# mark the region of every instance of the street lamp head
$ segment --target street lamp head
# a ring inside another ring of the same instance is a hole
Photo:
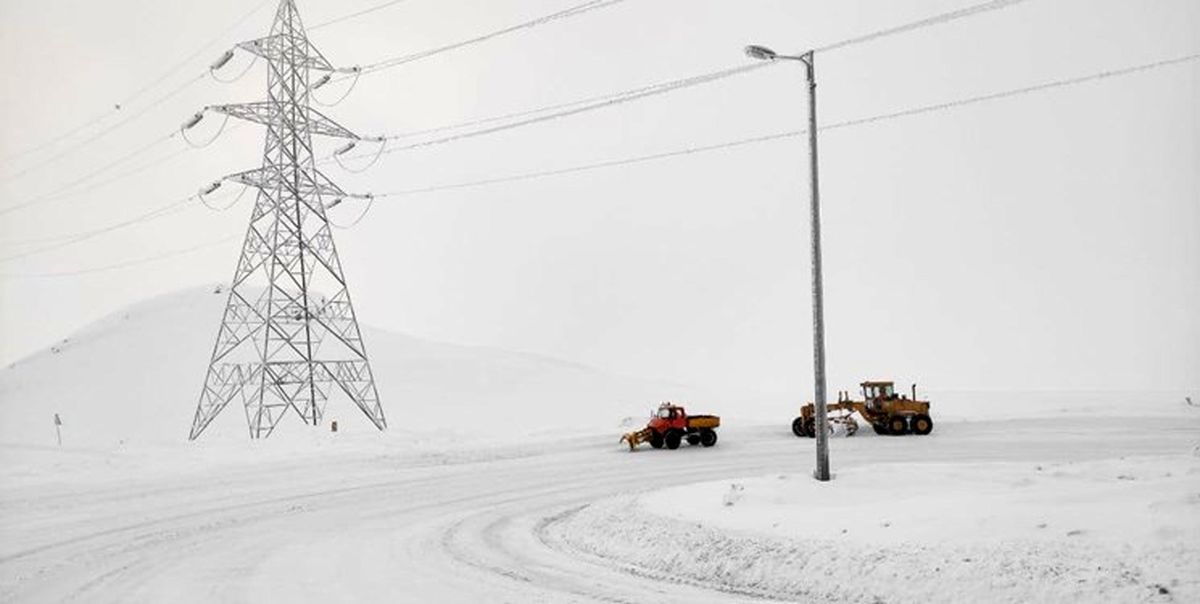
[[[770,49],[763,46],[755,45],[749,45],[744,49],[747,56],[761,60],[774,60],[778,57],[777,53]]]

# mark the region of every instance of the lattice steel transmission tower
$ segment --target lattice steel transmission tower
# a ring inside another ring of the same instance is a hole
[[[308,40],[293,0],[280,1],[269,36],[236,45],[268,63],[268,101],[205,107],[212,111],[267,126],[262,167],[228,176],[223,179],[259,189],[189,437],[195,440],[224,408],[236,399],[244,408],[251,438],[268,437],[290,409],[307,423],[319,426],[328,398],[340,390],[381,430],[387,426],[326,213],[328,208],[348,196],[316,168],[312,143],[313,134],[356,140],[360,138],[310,107],[310,71],[332,73],[348,71],[335,69]]]

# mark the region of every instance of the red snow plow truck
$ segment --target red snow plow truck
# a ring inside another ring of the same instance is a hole
[[[685,440],[688,444],[710,447],[717,443],[717,434],[715,430],[720,424],[720,417],[712,415],[688,415],[685,408],[671,403],[662,403],[653,415],[645,428],[639,431],[627,433],[620,440],[627,443],[632,451],[641,443],[648,442],[654,449],[677,449]]]

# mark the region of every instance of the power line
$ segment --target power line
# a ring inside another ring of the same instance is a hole
[[[185,208],[187,203],[195,200],[197,196],[191,196],[163,205],[130,219],[101,228],[76,234],[60,242],[1,257],[0,263],[40,254],[59,249],[108,233],[155,218],[173,214]]]
[[[836,130],[918,115],[938,112],[971,105],[1043,91],[1074,86],[1086,83],[1148,71],[1154,69],[1200,60],[1200,53],[1120,69],[1105,71],[1084,76],[1045,82],[1040,84],[911,108],[872,116],[831,123],[819,127],[818,131]],[[403,190],[373,195],[377,198],[407,196],[542,178],[620,166],[738,147],[804,135],[808,130],[793,130],[764,135],[646,155],[610,160],[555,169],[531,172],[465,182]]]
[[[41,161],[27,167],[17,172],[0,178],[0,182],[7,182],[54,162],[92,143],[111,132],[138,118],[176,96],[208,76],[207,72],[188,80],[164,95],[158,98],[138,111],[113,124],[98,131],[89,137]]]
[[[307,31],[313,31],[331,25],[355,18],[402,3],[408,0],[391,0],[366,9],[331,19],[314,25],[307,28]]]
[[[534,115],[551,111],[600,102],[650,91],[712,76],[717,80],[725,76],[720,74],[732,75],[764,67],[769,64],[761,63],[749,64],[672,80],[565,102],[518,111],[471,119],[439,126],[385,135],[382,137],[391,140],[409,138],[446,131]]]
[[[807,130],[792,130],[651,154],[591,163],[556,169],[538,171],[464,182],[395,191],[373,195],[375,198],[412,196],[430,193],[536,179],[622,166],[745,146],[804,135]],[[827,124],[820,127],[820,131],[836,130],[936,112],[1044,91],[1074,86],[1200,60],[1200,52],[1174,58],[1081,76],[1050,81],[1039,84],[880,114]],[[0,277],[67,276],[88,271],[31,275],[5,274]],[[106,232],[162,217],[162,215],[147,215],[127,225],[115,226]],[[133,261],[118,266],[133,265],[140,261]],[[110,270],[112,266],[94,270]],[[162,213],[165,207],[155,210]],[[230,240],[228,238],[210,245]],[[143,260],[151,261],[157,258]]]
[[[755,63],[653,86],[643,88],[631,94],[611,95],[605,100],[489,128],[451,135],[435,139],[384,150],[382,154],[387,154],[441,144],[468,138],[486,135],[587,112],[602,108],[623,104],[644,98],[663,94],[685,88],[707,83],[760,68],[770,64],[762,63]],[[366,156],[364,153],[353,157],[358,158]]]
[[[555,21],[575,16],[621,3],[626,0],[589,0],[589,1],[527,21],[465,40],[424,51],[386,59],[365,65],[360,68],[363,75],[395,67],[443,53],[480,43],[512,33],[532,28]]]
[[[125,107],[147,92],[160,84],[206,50],[246,22],[256,13],[269,4],[273,0],[264,0],[215,37],[145,85],[114,105],[112,109],[38,145],[9,155],[2,159],[6,162],[39,151],[103,121],[119,113]]]
[[[373,195],[377,198],[408,196],[528,180],[614,167],[731,148],[797,136],[807,131],[801,130],[770,134],[709,145],[693,147],[653,154],[604,161],[556,169],[531,172],[465,182],[396,191]]]
[[[391,149],[392,152],[497,132],[625,102],[616,98],[628,95],[634,100],[741,73],[754,67],[729,69],[568,103],[458,124],[454,128],[496,121],[504,118],[535,114],[557,108],[596,101],[595,106],[527,121],[523,123],[417,145]],[[363,74],[401,65],[452,50],[479,43],[504,35],[617,4],[625,0],[592,0],[512,26],[460,42],[413,54],[376,62],[363,67]],[[1012,6],[1027,0],[994,0],[819,47],[818,51],[828,51],[873,41],[878,39]],[[62,158],[141,116],[182,92],[204,78],[206,74],[201,74],[134,114],[98,132],[80,143],[16,173],[0,178],[0,182],[6,182]],[[125,100],[125,105],[158,84],[246,21],[271,1],[265,0],[221,33]],[[394,0],[321,23],[311,29],[351,19],[398,4],[405,0]],[[435,131],[451,128],[443,127],[428,130]],[[417,133],[409,133],[401,136],[410,136]],[[0,210],[1,215],[9,210]]]
[[[681,155],[688,155],[710,150],[721,149],[773,139],[794,136],[802,132],[772,133],[765,137],[735,140],[731,142],[673,151],[663,154],[635,157],[631,159],[606,161],[598,164],[516,175],[461,184],[430,187],[420,190],[399,191],[382,195],[389,196],[414,195],[419,192],[429,192],[490,184],[503,183],[510,181],[547,177],[551,175],[585,171],[589,169],[623,165]],[[1196,55],[1189,55],[1182,58],[1172,59],[1110,72],[1104,72],[1083,77],[1032,86],[964,100],[905,110],[892,114],[877,115],[851,122],[843,122],[822,127],[822,129],[844,127],[874,121],[921,113],[983,101],[1066,85],[1079,83],[1141,71],[1196,59]],[[1011,6],[1025,0],[1009,0],[988,2],[915,22],[832,44],[821,48],[840,48],[848,46],[852,43],[861,43],[903,31],[911,31],[919,26],[928,26],[947,22],[951,19],[956,19],[1007,6]],[[726,77],[723,73],[733,74],[745,70],[745,67],[735,67],[730,69],[648,86],[628,91],[640,94],[657,90],[663,86],[671,86],[695,81],[700,82]],[[619,98],[624,92],[595,98]],[[156,216],[143,216],[143,220],[154,220]],[[562,106],[569,106],[576,103],[563,103]],[[488,128],[488,132],[496,131],[496,128]],[[517,126],[505,125],[504,129]],[[462,137],[447,137],[454,140]],[[765,64],[754,64],[755,68]],[[478,134],[467,133],[471,136],[478,136]],[[106,228],[99,231],[108,232]],[[553,119],[552,115],[545,119]]]
[[[275,0],[263,0],[234,23],[223,30],[199,48],[164,72],[156,79],[134,93],[120,104],[127,104],[137,97],[156,86],[195,59],[202,53],[221,41],[228,35],[245,23],[254,15]]]
[[[20,151],[14,152],[0,159],[0,163],[6,163],[23,156],[35,153],[53,145],[65,139],[69,138],[77,133],[90,127],[109,117],[118,110],[114,108],[98,114],[94,117],[88,119],[81,123],[47,140],[33,146]]]
[[[45,278],[66,277],[105,272],[146,264],[192,253],[202,250],[219,246],[233,240],[238,239],[241,235],[232,235],[218,240],[141,258],[108,265],[70,271],[66,271],[35,273],[0,273],[0,278]]]
[[[600,109],[719,80],[769,66],[774,63],[754,63],[739,65],[715,71],[626,90],[601,96],[498,116],[471,120],[456,124],[384,137],[390,139],[401,138],[500,121],[508,117],[521,117],[540,114],[558,109],[562,110],[508,124],[388,149],[382,153],[392,153],[440,144],[494,133]],[[827,52],[871,42],[888,37],[946,23],[960,19],[1010,7],[1028,0],[992,0],[960,9],[942,13],[898,26],[872,32],[817,47],[818,51]],[[371,153],[351,156],[356,159],[376,155]],[[321,161],[328,162],[330,157]]]
[[[82,183],[90,179],[130,160],[176,137],[178,133],[174,132],[168,135],[159,137],[140,147],[106,164],[71,181],[51,192],[28,199],[22,202],[8,206],[0,207],[0,217],[12,212],[32,205],[66,197],[65,193]]]
[[[40,240],[49,244],[0,258],[0,263],[6,262],[61,249],[96,237],[142,223],[176,214],[188,208],[190,203],[198,200],[211,210],[220,212],[230,209],[241,200],[248,188],[243,188],[228,205],[219,208],[212,206],[203,196],[198,194],[179,199],[156,207],[147,212],[126,220],[96,229]],[[31,239],[30,243],[39,242]]]
[[[862,125],[888,120],[934,112],[1042,91],[1068,87],[1091,82],[1138,73],[1169,66],[1200,60],[1200,52],[1170,59],[1113,70],[1105,71],[1083,76],[1046,82],[1040,84],[931,105],[927,105],[879,115],[840,122],[820,128],[820,130],[829,130]]]
[[[947,12],[897,26],[880,30],[848,39],[814,48],[813,52],[827,52],[874,41],[880,39],[945,23],[972,16],[1007,8],[1022,3],[1028,0],[991,0],[986,2]]]
[[[183,147],[174,152],[133,169],[118,174],[110,178],[74,191],[66,191],[51,197],[47,197],[45,201],[55,200],[83,195],[105,187],[163,164],[177,159],[191,149],[187,147]],[[0,244],[19,244],[36,243],[48,241],[57,241],[70,238],[75,235],[63,236],[17,240],[1,240]]]
[[[510,27],[465,41],[441,47],[433,50],[375,63],[364,67],[363,71],[382,69],[418,60],[444,52],[510,33],[619,3],[625,0],[592,0],[584,3]],[[98,132],[81,142],[39,162],[8,176],[0,177],[0,182],[7,182],[58,160],[91,143],[118,128],[141,116],[175,96],[205,77],[204,73],[153,102],[138,112]],[[0,209],[0,215],[42,201],[87,178],[74,181],[59,191],[12,206]],[[331,20],[321,25],[328,25],[357,17],[398,3],[403,0],[397,0]],[[234,27],[239,25],[264,6],[265,1],[245,16]],[[210,42],[187,58],[185,62],[192,59],[214,42]],[[118,162],[107,166],[88,175],[89,177],[102,172]],[[137,95],[155,85],[157,81],[137,92]]]
[[[46,148],[92,126],[96,126],[119,113],[128,105],[167,79],[246,22],[274,0],[264,0],[220,33],[157,77],[115,105],[112,109],[73,128],[64,133],[34,147],[3,158],[5,162]],[[136,113],[53,155],[8,175],[0,176],[0,183],[10,181],[57,161],[85,147],[113,131],[144,115],[151,109],[159,106],[210,75],[206,71],[152,102]],[[356,18],[401,2],[406,0],[393,0],[368,9],[345,15],[317,25],[313,29]]]
[[[386,63],[388,67],[414,61],[523,29],[619,3],[625,0],[591,0],[582,4],[511,27],[468,40],[436,49],[374,64],[368,68]],[[7,182],[59,160],[92,143],[113,131],[144,115],[150,110],[168,101],[207,76],[205,72],[149,104],[136,113],[97,132],[88,138],[60,152],[22,169],[15,173],[0,177],[0,182]],[[178,63],[159,77],[128,97],[119,107],[130,102],[155,86],[242,24],[268,4],[272,0],[265,0],[216,37]],[[60,193],[122,162],[117,160],[55,191],[12,206],[0,209],[0,215],[37,203],[60,197]],[[406,0],[394,0],[323,22],[310,29],[326,26],[356,18],[400,3]],[[133,156],[147,149],[143,148],[125,157]]]
[[[54,191],[6,208],[0,208],[0,215],[19,208],[37,203],[51,202],[83,195],[144,172],[154,167],[175,160],[195,147],[183,146],[175,151],[134,169],[119,173],[113,177],[78,188],[74,188],[86,181],[146,151],[160,143],[179,135],[181,131],[177,131],[149,143],[144,147],[128,154],[122,158],[107,165]],[[24,240],[19,242],[11,240],[0,240],[0,244],[34,242],[38,240]],[[230,126],[224,130],[233,131],[241,128],[245,125],[240,122]],[[60,236],[52,239],[61,239]]]

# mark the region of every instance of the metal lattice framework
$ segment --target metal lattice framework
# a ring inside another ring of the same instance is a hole
[[[189,437],[195,440],[226,406],[236,400],[244,406],[251,438],[268,437],[290,409],[308,424],[320,425],[328,398],[340,390],[382,431],[386,423],[325,210],[347,195],[316,169],[312,144],[313,134],[357,140],[357,136],[310,107],[310,70],[336,71],[308,40],[293,0],[281,0],[269,36],[237,46],[268,60],[268,101],[208,107],[213,111],[260,124],[267,128],[262,167],[225,178],[259,190]]]

